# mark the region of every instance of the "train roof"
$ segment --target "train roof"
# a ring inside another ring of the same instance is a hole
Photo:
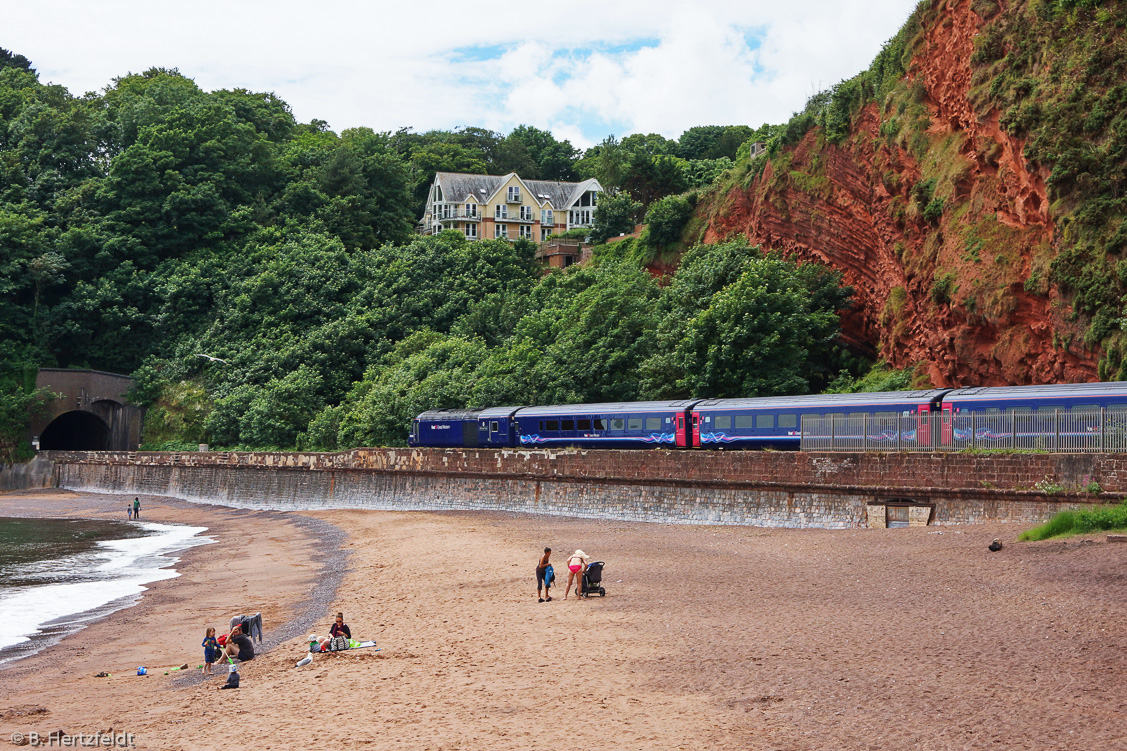
[[[1093,398],[1103,396],[1109,396],[1127,398],[1127,382],[1097,382],[1092,383],[1021,386],[989,387],[978,387],[958,389],[947,394],[945,399],[952,401],[981,401],[1005,399]]]
[[[812,407],[843,407],[869,405],[917,404],[931,401],[948,393],[948,388],[927,390],[892,392],[873,392],[842,394],[814,394],[810,395],[706,400],[696,405],[696,410],[755,409],[778,409]]]
[[[436,410],[429,410],[420,414],[416,419],[437,421],[442,420],[454,421],[459,420],[473,420],[477,419],[482,410],[452,409],[440,409]]]
[[[523,407],[517,406],[507,406],[503,407],[497,407],[480,410],[479,419],[507,418],[510,417],[519,410],[523,409]]]
[[[670,401],[630,402],[626,403],[600,403],[538,406],[521,408],[518,413],[519,417],[531,416],[549,416],[561,414],[622,414],[643,412],[676,411],[682,411],[700,400],[676,400]]]

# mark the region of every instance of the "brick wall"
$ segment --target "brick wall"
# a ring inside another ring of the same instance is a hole
[[[818,454],[797,452],[514,450],[474,449],[361,449],[337,453],[185,453],[43,452],[54,463],[57,483],[65,488],[168,495],[233,506],[263,508],[482,509],[635,520],[793,527],[861,527],[876,519],[870,507],[888,501],[909,500],[932,505],[931,524],[1003,521],[1037,522],[1062,509],[1116,499],[1127,492],[1127,455]],[[1078,491],[1093,481],[1109,492],[1099,497]],[[1034,487],[1039,481],[1064,488],[1049,494]]]

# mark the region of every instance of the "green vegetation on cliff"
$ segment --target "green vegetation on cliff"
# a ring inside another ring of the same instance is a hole
[[[869,69],[811,98],[802,112],[769,133],[766,158],[741,157],[701,204],[714,217],[725,214],[729,194],[746,189],[771,166],[769,184],[756,184],[768,204],[787,220],[786,189],[829,201],[825,164],[833,148],[847,153],[890,196],[884,208],[897,233],[896,252],[909,280],[934,280],[925,293],[910,285],[917,306],[937,317],[950,309],[969,326],[1015,327],[1016,289],[1041,297],[1053,312],[1054,346],[1102,351],[1098,374],[1105,379],[1127,379],[1127,3],[1122,0],[973,0],[969,6],[922,0],[900,32],[886,44]],[[881,325],[900,330],[907,307],[881,313]],[[806,139],[808,144],[797,162],[795,147]],[[899,336],[886,334],[886,343],[896,344]]]

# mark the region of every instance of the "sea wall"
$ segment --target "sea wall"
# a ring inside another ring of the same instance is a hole
[[[35,488],[52,487],[56,484],[53,472],[53,461],[41,454],[28,462],[6,465],[0,464],[0,491],[6,491]]]
[[[906,517],[914,524],[945,524],[999,521],[1040,522],[1059,510],[1119,499],[1127,490],[1127,457],[1117,455],[819,454],[795,452],[515,450],[471,449],[361,449],[337,453],[232,453],[48,452],[57,485],[67,489],[161,495],[238,507],[282,510],[341,508],[404,510],[487,510],[643,521],[794,527],[844,528],[882,525],[896,514],[884,514],[885,507],[911,505]]]

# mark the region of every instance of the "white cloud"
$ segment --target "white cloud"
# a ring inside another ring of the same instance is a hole
[[[189,6],[126,0],[39,0],[7,8],[2,46],[31,57],[43,80],[65,85],[75,93],[104,88],[113,77],[157,66],[178,68],[206,89],[239,87],[273,91],[290,103],[299,120],[325,119],[336,129],[364,125],[383,130],[409,125],[421,130],[474,124],[504,130],[522,122],[545,128],[584,146],[606,135],[591,128],[621,126],[621,132],[658,132],[674,138],[691,125],[782,122],[813,92],[859,72],[906,20],[915,0],[818,0],[788,4],[752,1],[735,8],[723,0],[703,0],[690,7],[666,0],[609,3],[590,0],[549,8],[518,5],[506,9],[506,23],[489,10],[448,0],[419,5],[360,1],[301,4],[287,0],[235,3],[205,0]],[[506,52],[499,60],[457,62],[456,49],[499,46]],[[744,34],[754,31],[761,45],[750,49]],[[656,40],[640,49],[631,41]]]

